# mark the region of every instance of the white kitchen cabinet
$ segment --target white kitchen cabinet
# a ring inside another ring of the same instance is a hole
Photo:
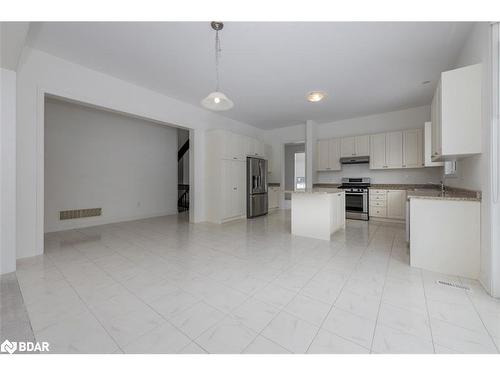
[[[442,166],[445,164],[442,162],[436,162],[432,161],[432,127],[431,122],[426,122],[424,128],[424,163],[425,167],[435,167]]]
[[[272,174],[272,158],[273,160],[272,146],[268,144],[266,144],[264,145],[265,155],[266,160],[267,158],[268,164],[268,173],[269,175]]]
[[[387,218],[403,220],[405,219],[406,211],[406,190],[387,190]]]
[[[234,133],[229,131],[217,129],[208,131],[206,137],[206,156],[205,160],[206,180],[206,208],[208,221],[218,223],[246,216],[246,156],[254,156],[265,157],[265,147],[263,142],[254,138]]]
[[[480,208],[481,202],[475,201],[447,200],[441,199],[421,199],[411,197],[409,208],[410,223],[409,227],[410,235],[410,266],[444,274],[453,275],[473,279],[478,279],[480,271]]]
[[[315,168],[319,171],[323,171],[328,169],[329,164],[329,140],[327,139],[317,140],[317,168]]]
[[[424,166],[423,157],[423,133],[422,129],[413,129],[411,130],[407,130],[403,132],[403,168],[420,168]]]
[[[370,169],[380,169],[387,168],[386,161],[386,133],[377,134],[370,136]]]
[[[341,148],[340,139],[338,138],[333,138],[329,140],[329,164],[328,166],[329,170],[341,170],[340,158]]]
[[[385,133],[372,135],[370,138],[370,169],[403,168],[403,132],[401,131]]]
[[[482,81],[481,64],[476,64],[442,73],[431,106],[432,138],[432,157],[433,161],[453,160],[458,158],[481,153],[482,149],[481,131],[482,123]]]
[[[323,139],[317,141],[317,171],[328,171],[341,170],[340,159],[341,148],[340,139],[338,138],[334,138],[330,139]]]
[[[406,190],[392,190],[370,189],[369,194],[369,217],[396,220],[405,220],[406,214]]]
[[[345,137],[341,138],[341,157],[362,156],[369,156],[369,135],[362,135],[360,136],[355,136]]]
[[[271,186],[269,187],[268,188],[268,205],[269,209],[275,209],[279,208],[280,192],[280,187],[276,186]]]
[[[245,215],[245,187],[246,189],[245,179],[246,163],[238,160],[221,160],[221,181],[223,194],[222,199],[222,214],[221,221],[225,221],[234,218],[238,218]]]
[[[386,162],[387,168],[402,168],[403,164],[403,133],[401,130],[396,132],[390,132],[386,134]]]
[[[370,136],[368,135],[360,135],[362,136],[357,136],[355,137],[356,147],[356,156],[369,156],[370,154]]]
[[[356,141],[354,136],[349,136],[351,137],[342,137],[341,140],[341,157],[346,157],[355,156],[356,154]]]

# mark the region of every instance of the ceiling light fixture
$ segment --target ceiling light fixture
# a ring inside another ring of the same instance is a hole
[[[221,48],[220,46],[219,31],[223,29],[224,24],[221,22],[217,22],[213,21],[211,24],[212,29],[216,31],[215,40],[215,60],[216,82],[216,86],[215,91],[211,93],[201,101],[202,106],[208,109],[215,111],[223,111],[231,109],[234,105],[233,103],[224,93],[220,92],[219,85],[219,64]]]
[[[326,93],[321,91],[312,91],[307,94],[307,100],[310,102],[318,102],[322,100],[326,95]]]

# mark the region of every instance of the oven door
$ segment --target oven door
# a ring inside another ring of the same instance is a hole
[[[346,217],[348,218],[357,219],[368,220],[368,194],[365,192],[345,192],[346,204]]]

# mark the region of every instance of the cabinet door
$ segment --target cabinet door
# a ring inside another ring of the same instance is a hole
[[[233,216],[233,211],[232,207],[233,199],[233,168],[234,161],[222,159],[221,162],[221,189],[219,197],[220,201],[220,207],[221,211],[220,214],[222,220],[229,218]]]
[[[390,132],[386,134],[386,164],[387,168],[402,168],[403,162],[403,132],[400,131],[396,132]]]
[[[279,188],[274,187],[270,187],[268,191],[269,191],[269,208],[278,208],[279,206]]]
[[[404,131],[403,136],[403,168],[419,168],[423,166],[422,159],[422,129],[413,129]]]
[[[386,133],[371,135],[370,138],[370,169],[380,169],[387,168],[386,161]]]
[[[328,162],[327,169],[330,170],[341,170],[340,158],[341,154],[341,142],[339,138],[334,138],[329,140],[328,151],[329,149],[328,156]]]
[[[433,162],[432,159],[432,126],[431,122],[427,122],[425,123],[424,132],[424,161],[425,167],[431,167],[442,166],[445,164],[442,162]]]
[[[253,156],[254,154],[254,145],[253,138],[246,136],[242,136],[242,138],[244,153],[245,158],[246,160],[246,156]]]
[[[402,190],[387,190],[387,217],[394,219],[405,219],[406,203],[406,191]]]
[[[245,140],[244,136],[238,134],[232,133],[230,137],[229,138],[231,154],[231,158],[234,160],[244,160],[246,156],[244,152]]]
[[[245,163],[241,161],[232,161],[231,170],[231,188],[232,190],[230,198],[231,202],[231,217],[243,216],[245,212],[245,175]]]
[[[342,157],[346,157],[355,156],[356,154],[356,148],[355,137],[344,137],[342,138],[341,139],[341,155]]]
[[[329,166],[329,140],[325,139],[321,140],[317,140],[317,169],[318,171],[322,171],[326,170]]]
[[[431,115],[432,137],[432,157],[434,158],[441,155],[441,82],[439,82],[436,88],[433,99],[431,107]]]
[[[370,140],[369,135],[364,135],[362,136],[356,136],[355,139],[355,150],[356,156],[369,156],[370,154]]]

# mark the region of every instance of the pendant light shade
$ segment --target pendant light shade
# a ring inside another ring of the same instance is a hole
[[[231,109],[235,104],[223,93],[219,91],[219,62],[221,49],[220,46],[219,31],[223,29],[224,25],[222,22],[215,22],[215,21],[211,23],[212,29],[216,31],[215,40],[215,64],[216,82],[216,86],[215,91],[211,93],[201,101],[202,106],[210,110],[217,111],[225,111]]]
[[[215,111],[223,111],[231,109],[235,105],[225,94],[221,92],[216,91],[211,93],[200,102],[206,108]]]

